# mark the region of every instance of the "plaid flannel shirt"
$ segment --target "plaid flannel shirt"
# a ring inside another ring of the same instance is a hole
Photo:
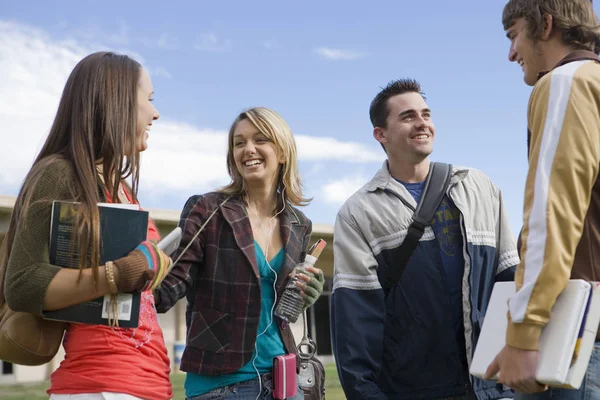
[[[181,370],[202,375],[218,375],[236,371],[251,360],[256,340],[261,307],[261,295],[260,278],[251,225],[242,200],[237,196],[232,196],[216,213],[155,292],[158,312],[166,312],[183,296],[187,297],[188,303],[186,314],[187,335],[186,346],[181,361]],[[313,223],[301,212],[288,204],[280,216],[280,225],[285,254],[285,260],[277,280],[276,287],[280,298],[290,273],[296,264],[303,261],[308,247]],[[179,224],[183,231],[183,237],[179,249],[172,255],[175,260],[209,216],[229,196],[223,193],[214,192],[190,197],[184,207]],[[295,342],[290,328],[277,318],[279,330],[287,352],[296,353]]]

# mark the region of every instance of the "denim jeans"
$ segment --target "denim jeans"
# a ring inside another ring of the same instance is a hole
[[[600,399],[600,342],[596,342],[591,356],[586,374],[579,389],[578,390],[568,389],[557,389],[551,388],[544,392],[533,394],[516,393],[515,400],[548,400],[552,399],[567,400],[596,400]]]
[[[273,400],[272,394],[273,384],[271,377],[271,374],[266,374],[261,377],[262,381],[262,391],[260,388],[258,378],[215,389],[213,391],[196,396],[186,398],[186,400],[220,400],[224,399],[247,400]],[[286,399],[289,400],[303,400],[304,396],[302,391],[298,386],[296,396]]]

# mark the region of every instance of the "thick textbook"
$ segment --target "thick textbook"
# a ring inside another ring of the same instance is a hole
[[[148,226],[148,212],[139,210],[136,205],[113,203],[98,203],[100,220],[100,264],[102,265],[107,261],[113,261],[126,255],[137,247],[137,245],[146,239]],[[77,210],[76,203],[68,202],[54,201],[52,207],[49,253],[50,263],[61,267],[72,268],[78,268],[78,259],[79,251],[73,233],[73,223]],[[46,319],[78,323],[108,325],[109,321],[110,301],[110,295],[62,309],[44,312],[42,316]],[[118,294],[118,321],[119,327],[128,328],[137,328],[139,322],[140,292]]]
[[[580,280],[570,280],[552,308],[549,322],[543,329],[540,340],[539,361],[536,376],[538,382],[554,387],[578,389],[585,375],[594,346],[596,335],[600,321],[600,283]],[[471,375],[481,378],[495,357],[505,345],[505,339],[508,320],[508,301],[515,292],[515,282],[497,282],[494,287],[470,368]]]

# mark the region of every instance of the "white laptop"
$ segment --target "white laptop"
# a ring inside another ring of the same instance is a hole
[[[537,381],[554,387],[579,388],[585,374],[594,345],[600,319],[600,283],[595,282],[591,283],[581,280],[570,280],[567,286],[558,298],[551,312],[550,321],[543,330],[540,340],[540,355],[537,373]],[[504,346],[507,326],[508,300],[515,292],[515,282],[497,282],[494,287],[469,372],[474,376],[482,378],[491,362]],[[577,358],[573,359],[576,344],[578,348]],[[582,328],[584,322],[583,330],[579,343],[576,342]]]

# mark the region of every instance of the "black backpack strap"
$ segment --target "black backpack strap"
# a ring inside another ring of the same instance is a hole
[[[450,182],[452,171],[452,165],[443,163],[431,163],[429,172],[422,195],[415,211],[412,217],[412,222],[408,229],[406,236],[399,249],[399,256],[394,265],[389,266],[386,271],[385,278],[385,283],[389,286],[395,286],[399,280],[413,252],[417,246],[426,228],[431,225],[434,215],[442,201]]]

